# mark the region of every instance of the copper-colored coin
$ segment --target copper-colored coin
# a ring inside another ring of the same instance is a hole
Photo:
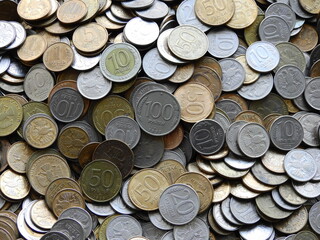
[[[100,25],[96,23],[88,23],[77,28],[73,34],[72,40],[75,47],[82,52],[87,53],[89,53],[101,50],[106,44],[108,39],[108,34],[107,30]]]
[[[235,10],[235,5],[233,0],[226,0],[212,1],[200,0],[196,0],[194,10],[196,15],[200,20],[206,24],[214,26],[221,25],[226,23],[231,19],[234,14]]]
[[[184,134],[182,125],[180,123],[176,128],[175,130],[170,133],[166,135],[165,135],[163,139],[164,139],[165,149],[173,149],[179,146],[183,139]]]
[[[83,1],[77,0],[71,0],[66,2],[65,2],[58,8],[57,13],[57,18],[58,18],[60,22],[67,24],[77,23],[78,22],[82,20],[86,15],[88,11],[88,9],[86,5]]]
[[[155,166],[155,169],[158,170],[165,175],[169,182],[171,184],[175,183],[176,180],[183,174],[187,172],[185,168],[182,164],[177,161],[173,160],[166,160],[162,161]]]
[[[134,174],[129,183],[128,189],[129,197],[133,204],[140,209],[148,211],[157,210],[158,208],[160,196],[165,189],[170,185],[167,179],[160,171],[152,169],[144,169]]]
[[[23,61],[27,62],[34,61],[41,57],[45,51],[47,47],[47,43],[43,37],[37,34],[33,35],[29,35],[26,39],[21,47],[17,50],[17,54],[19,58]]]
[[[318,41],[318,34],[315,28],[315,27],[312,26],[308,24],[304,24],[302,27],[301,31],[295,36],[291,38],[290,42],[294,44],[302,51],[306,52],[310,51],[317,45]]]
[[[55,195],[52,205],[53,213],[58,217],[60,216],[63,211],[69,208],[74,207],[80,207],[84,209],[85,207],[85,203],[84,199],[82,195],[79,191],[72,189],[63,189]]]
[[[197,193],[200,201],[200,206],[199,213],[203,212],[209,208],[212,202],[214,193],[214,190],[210,182],[206,177],[201,174],[197,173],[185,173],[176,180],[175,183],[180,183],[188,185],[194,189]]]
[[[11,145],[7,153],[7,160],[10,167],[11,168],[15,171],[19,173],[26,173],[26,165],[28,161],[30,156],[34,153],[34,151],[26,142],[22,141],[18,141]]]
[[[55,195],[63,189],[67,189],[66,188],[70,189],[74,189],[80,192],[81,190],[79,184],[74,180],[70,178],[59,178],[50,183],[46,191],[45,196],[45,200],[50,209],[52,209],[52,205]]]
[[[299,0],[299,2],[304,9],[305,10],[310,13],[313,14],[319,14],[320,10],[320,3],[318,1],[314,0]]]
[[[254,22],[258,15],[258,7],[255,1],[253,0],[234,0],[235,7],[235,11],[231,19],[226,25],[229,27],[236,29],[241,29],[245,28],[249,26]]]
[[[235,119],[235,121],[240,121],[253,122],[257,123],[261,125],[263,125],[263,121],[258,113],[257,113],[253,111],[247,110],[248,111],[243,111],[238,114]]]
[[[194,70],[194,64],[192,63],[190,63],[185,65],[179,66],[178,67],[174,74],[167,80],[174,83],[181,83],[185,82],[190,79],[193,74]]]
[[[31,209],[30,213],[32,222],[38,227],[42,229],[50,230],[54,224],[57,220],[57,219],[52,212],[51,212],[46,203],[45,200],[37,200],[39,201],[35,202],[31,208]]]
[[[84,146],[83,147],[80,152],[79,154],[78,161],[81,167],[84,168],[88,163],[92,161],[92,156],[94,152],[94,151],[99,144],[98,142],[90,142]]]
[[[240,95],[232,93],[226,93],[222,95],[221,95],[219,99],[217,101],[223,100],[226,99],[232,100],[239,104],[242,107],[240,108],[244,111],[247,111],[248,109],[248,105],[245,99],[243,99]]]
[[[255,82],[259,78],[260,74],[260,73],[256,71],[249,67],[248,63],[247,63],[245,55],[241,55],[237,57],[236,58],[236,59],[243,67],[245,69],[246,75],[245,79],[244,84],[250,84]]]
[[[54,72],[60,72],[66,69],[71,66],[72,63],[74,58],[74,54],[71,47],[68,44],[60,42],[52,45],[48,47],[43,56],[43,62],[47,69]]]
[[[320,59],[316,61],[312,66],[310,70],[310,77],[315,78],[320,76]]]
[[[221,185],[217,186],[214,190],[213,198],[212,202],[215,203],[221,202],[228,197],[231,191],[231,186],[229,182],[228,181],[224,181]]]
[[[208,67],[214,70],[218,74],[221,79],[222,77],[222,69],[219,63],[216,59],[213,58],[208,56],[204,56],[195,63],[195,68],[199,67],[204,66]]]
[[[1,174],[0,179],[0,189],[2,194],[7,198],[14,200],[20,200],[26,197],[30,191],[31,187],[27,179],[24,175],[18,174],[14,172],[11,170],[7,170]]]
[[[67,80],[71,80],[76,81],[80,73],[80,72],[72,68],[69,68],[64,71],[60,73],[59,74],[57,77],[57,82],[59,82]]]
[[[17,9],[19,16],[24,19],[28,21],[32,21],[39,20],[45,17],[50,13],[51,9],[51,5],[50,0],[40,0],[42,1],[36,0],[23,0],[19,2]]]
[[[178,101],[180,105],[181,109],[181,119],[187,122],[194,123],[204,119],[210,115],[214,107],[214,100],[211,91],[205,86],[201,84],[197,83],[188,83],[181,86],[175,91],[174,95]]]

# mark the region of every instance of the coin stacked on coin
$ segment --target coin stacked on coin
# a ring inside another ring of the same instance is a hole
[[[320,81],[319,2],[310,0],[132,0],[128,1],[96,0],[1,0],[0,6],[0,240],[18,239],[35,240],[55,239],[70,240],[174,240],[220,240],[227,239],[264,240],[279,239],[294,240],[319,239],[320,161],[319,92]]]

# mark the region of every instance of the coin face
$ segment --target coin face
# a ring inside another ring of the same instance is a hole
[[[2,32],[2,36],[0,38],[0,48],[3,48],[11,44],[15,40],[16,36],[16,31],[13,25],[12,25],[8,22],[4,21],[0,21],[0,31]]]
[[[18,200],[22,199],[27,196],[30,190],[30,185],[27,179],[24,175],[18,174],[14,172],[11,170],[7,170],[1,174],[0,188],[2,193],[9,199]]]
[[[60,42],[58,42],[48,47],[43,56],[43,61],[47,69],[54,72],[59,72],[65,70],[69,67],[70,67],[73,61],[74,57],[74,55],[72,49],[68,44]]]
[[[260,220],[260,216],[258,214],[256,210],[255,205],[253,201],[249,201],[243,200],[236,198],[232,197],[230,201],[230,208],[231,212],[235,218],[239,221],[244,224],[252,224],[256,223]]]
[[[309,105],[313,108],[317,110],[320,109],[319,105],[317,104],[317,100],[315,99],[318,99],[315,93],[316,90],[318,85],[320,84],[320,78],[315,78],[308,83],[304,93],[305,97],[306,100]]]
[[[61,23],[70,24],[78,22],[82,20],[86,15],[88,11],[88,9],[85,3],[81,1],[74,0],[66,2],[65,2],[58,8],[57,13],[57,17]],[[72,10],[72,11],[69,10],[73,9]]]
[[[259,29],[259,35],[262,41],[265,41],[273,43],[278,43],[284,41],[284,42],[289,41],[290,37],[290,28],[287,23],[284,19],[278,16],[269,16],[264,19],[260,24]],[[271,27],[275,29],[276,33],[270,32],[269,28],[271,28]]]
[[[50,0],[41,1],[37,0],[24,0],[19,2],[17,10],[20,17],[21,17],[26,20],[32,21],[35,20],[39,20],[45,17],[50,13],[51,9],[51,7]]]
[[[204,221],[199,218],[196,218],[187,224],[182,226],[175,226],[174,229],[173,233],[174,239],[178,240],[182,240],[185,239],[184,234],[188,234],[186,236],[193,238],[195,238],[195,237],[200,240],[205,240],[209,239],[209,230],[207,226]]]
[[[142,229],[141,225],[136,219],[131,216],[127,215],[122,215],[124,216],[117,216],[111,220],[107,226],[106,233],[107,239],[114,240],[120,238],[125,239],[123,238],[130,239],[136,236],[141,236],[142,234]]]
[[[229,58],[225,58],[227,59],[221,59],[219,62],[220,65],[222,70],[222,80],[221,78],[222,86],[222,90],[226,92],[234,91],[241,87],[245,81],[246,73],[244,68],[237,60]]]
[[[79,222],[73,219],[61,219],[61,220],[56,222],[52,228],[51,231],[63,232],[67,235],[73,240],[77,239],[82,240],[84,240],[84,232],[83,228]]]
[[[141,65],[141,57],[139,51],[135,47],[130,44],[126,43],[118,43],[110,46],[106,48],[102,54],[100,62],[100,68],[104,76],[108,79],[112,81],[119,82],[124,82],[129,80],[133,78],[137,74],[140,69]]]
[[[57,220],[56,218],[47,206],[44,200],[38,200],[32,205],[31,212],[31,218],[32,220],[35,224],[43,229],[51,229],[54,224]]]
[[[43,37],[37,34],[33,35],[28,36],[24,42],[17,51],[18,57],[22,60],[27,62],[29,61],[33,61],[41,57],[42,55],[45,51],[47,47],[47,43]]]
[[[314,204],[311,208],[309,212],[309,217],[308,217],[311,228],[318,234],[320,233],[320,229],[318,225],[317,220],[320,215],[320,202],[318,202]]]
[[[5,136],[9,135],[15,131],[19,126],[22,121],[23,114],[22,107],[20,103],[14,99],[10,97],[1,96],[0,99],[0,106],[1,112],[0,110],[1,125],[0,136]]]
[[[258,8],[254,0],[244,0],[246,1],[238,0],[234,0],[235,7],[235,11],[231,19],[227,22],[227,26],[233,28],[237,29],[241,29],[245,28],[249,26],[254,22],[257,17],[258,13]]]

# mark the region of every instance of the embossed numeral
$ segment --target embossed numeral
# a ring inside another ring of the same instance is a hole
[[[130,58],[128,52],[123,50],[121,50],[116,53],[113,52],[108,59],[109,60],[111,61],[113,65],[116,70],[120,70],[118,69],[121,68],[128,66],[130,62],[129,59]]]
[[[176,208],[178,213],[181,215],[185,215],[191,213],[193,210],[194,212],[195,207],[194,203],[190,200],[190,194],[188,190],[187,189],[183,189],[185,190],[179,192],[179,194],[177,193],[170,193],[170,195]],[[180,193],[182,192],[183,194]]]
[[[208,15],[212,15],[216,12],[225,10],[226,6],[225,2],[220,0],[207,0],[202,2],[203,7],[206,9],[206,14]]]
[[[171,119],[172,118],[174,109],[172,105],[170,104],[161,105],[163,104],[159,102],[153,102],[149,101],[145,103],[147,107],[146,112],[146,116],[148,117],[150,116],[155,119],[159,118],[160,116],[165,120],[167,121]]]
[[[146,202],[150,200],[152,195],[152,192],[154,192],[160,189],[160,183],[158,179],[153,176],[149,175],[144,177],[143,182],[138,184],[134,191],[141,196],[145,196],[146,198],[143,200],[146,201]]]
[[[114,176],[113,172],[109,170],[105,170],[103,171],[100,169],[96,168],[92,168],[91,171],[91,176],[89,184],[92,187],[96,187],[100,185],[101,185],[105,188],[110,188],[112,185],[113,187],[114,180]]]

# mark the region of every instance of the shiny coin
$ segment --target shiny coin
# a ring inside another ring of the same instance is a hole
[[[145,19],[150,20],[157,20],[163,18],[167,15],[169,11],[169,7],[164,2],[156,0],[148,9],[142,10],[136,10],[135,13],[139,16]]]
[[[7,55],[3,55],[2,57],[1,55],[0,62],[0,74],[2,74],[6,72],[10,65],[11,61],[10,57]]]
[[[319,141],[318,128],[316,123],[319,121],[320,117],[317,113],[307,113],[303,115],[299,120],[303,127],[304,131],[304,135],[303,142],[310,146],[319,146]]]
[[[239,231],[240,236],[244,238],[245,239],[252,240],[258,238],[261,240],[269,240],[269,238],[272,234],[274,231],[273,226],[269,223],[262,223],[255,225],[251,225],[241,228]]]
[[[242,225],[242,223],[235,218],[232,213],[230,208],[230,204],[231,198],[229,197],[227,198],[221,203],[221,207],[222,215],[230,222],[236,225]]]
[[[229,153],[228,156],[225,157],[224,160],[226,164],[233,168],[241,170],[245,170],[249,169],[255,164],[256,160],[256,159],[247,158],[245,157],[241,157],[231,153]]]
[[[163,218],[170,223],[176,225],[183,225],[191,222],[196,216],[198,212],[200,207],[200,203],[199,198],[195,190],[188,186],[183,184],[174,184],[169,187],[167,187],[161,195],[159,205],[159,210]]]
[[[12,98],[3,96],[4,97],[0,97],[0,106],[1,112],[0,110],[1,125],[0,136],[5,136],[9,135],[15,131],[19,126],[22,121],[23,113],[21,104],[19,102]]]
[[[271,186],[267,186],[269,185],[264,184],[258,180],[257,179],[251,172],[248,172],[242,179],[244,185],[250,189],[254,191],[261,192],[266,192],[271,190],[274,188]]]
[[[51,232],[48,232],[40,238],[42,239],[40,240],[49,240],[53,238],[53,239],[62,240],[70,240],[69,235],[66,234],[62,232],[49,231]]]
[[[16,36],[16,31],[13,25],[6,21],[0,21],[0,30],[2,34],[0,38],[0,48],[2,48],[6,47],[11,44],[15,40]]]
[[[296,21],[296,14],[288,4],[280,3],[276,2],[278,3],[271,4],[267,9],[265,12],[266,17],[273,16],[278,16],[284,19],[288,25],[290,30],[291,31],[292,31],[295,25]]]
[[[209,230],[205,222],[203,221],[199,218],[195,218],[194,220],[187,224],[182,226],[175,226],[173,231],[174,237],[175,240],[184,240],[196,238],[199,240],[205,240],[209,239]]]
[[[256,71],[251,68],[250,67],[247,62],[246,57],[245,55],[241,55],[235,58],[243,67],[245,71],[245,81],[242,83],[247,84],[251,84],[258,80],[259,76],[260,78],[260,73]]]
[[[20,200],[26,197],[30,191],[30,185],[26,177],[26,176],[19,174],[16,173],[11,170],[6,170],[1,174],[0,187],[1,193],[6,197],[13,200]]]
[[[307,18],[305,19],[312,18],[313,16],[313,14],[311,14],[305,10],[304,9],[300,3],[300,1],[298,0],[289,0],[289,3],[292,9],[297,15],[298,16],[302,18]]]
[[[35,20],[39,20],[45,17],[50,13],[51,9],[51,7],[50,0],[46,0],[40,3],[38,1],[34,0],[24,0],[20,2],[19,2],[17,10],[20,17],[21,17],[26,20],[32,21]]]
[[[222,208],[220,203],[218,203],[213,205],[212,212],[213,217],[218,226],[225,230],[230,232],[238,230],[239,226],[240,225],[232,224],[234,223],[228,221],[223,215],[221,209]]]
[[[16,35],[15,39],[10,45],[5,48],[9,50],[10,50],[18,47],[22,45],[26,38],[26,31],[20,22],[12,21],[8,22],[15,28]]]
[[[118,43],[110,46],[104,50],[101,57],[100,64],[100,68],[104,76],[108,79],[112,81],[119,82],[124,82],[129,80],[133,78],[137,74],[140,69],[141,65],[141,59],[140,54],[136,48],[130,44],[126,43]]]
[[[54,72],[59,72],[65,70],[69,67],[71,66],[74,57],[73,52],[71,48],[68,44],[63,43],[59,42],[61,43],[56,43],[47,48],[47,49],[44,53],[43,57],[43,61],[47,69]]]
[[[74,55],[74,59],[72,64],[71,67],[76,70],[80,70],[82,71],[91,69],[99,63],[100,59],[100,55],[95,56],[91,57],[87,57],[80,54],[76,51],[74,46],[72,45],[71,47],[73,51]]]
[[[207,37],[202,31],[195,27],[186,25],[182,25],[184,26],[179,26],[174,29],[169,36],[168,43],[169,48],[174,55],[184,60],[195,60],[200,58],[205,55],[207,51],[209,46],[209,42]]]
[[[257,17],[258,13],[258,7],[255,1],[251,0],[244,0],[246,1],[240,0],[234,0],[235,7],[235,11],[231,19],[227,22],[226,26],[236,29],[241,29],[245,28],[249,26],[254,22]]]
[[[122,239],[130,239],[133,237],[142,235],[142,228],[140,223],[134,218],[128,215],[124,215],[120,216],[117,216],[111,220],[107,226],[106,233],[106,235],[107,239],[111,240]]]
[[[269,16],[264,19],[260,24],[259,29],[259,35],[262,41],[265,41],[273,43],[285,42],[289,41],[290,37],[290,28],[287,23],[284,19],[278,16]],[[267,28],[270,28],[270,26],[274,28],[274,32],[269,32],[271,31]]]
[[[257,223],[260,219],[260,217],[257,212],[255,206],[254,202],[252,201],[243,200],[235,198],[231,198],[230,204],[230,208],[231,212],[235,218],[239,221],[244,224],[252,224]]]
[[[87,15],[88,11],[87,5],[84,2],[76,0],[72,0],[72,1],[65,2],[58,8],[57,13],[57,17],[59,21],[66,24],[70,24],[75,23],[80,21]],[[69,10],[73,9],[72,10],[72,11]]]
[[[246,74],[244,67],[237,61],[234,59],[229,58],[231,59],[223,59],[219,61],[222,71],[222,80],[221,78],[222,86],[222,90],[226,92],[228,92],[236,90],[241,87],[245,80]]]

